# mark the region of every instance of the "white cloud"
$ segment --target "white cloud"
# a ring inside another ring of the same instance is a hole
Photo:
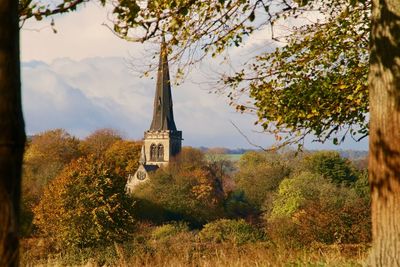
[[[64,128],[74,134],[82,137],[97,128],[106,127],[113,127],[123,131],[129,138],[140,139],[143,135],[143,131],[147,130],[151,121],[155,80],[137,78],[132,75],[127,68],[124,59],[114,57],[112,58],[94,58],[77,61],[69,59],[58,59],[49,64],[41,62],[28,62],[23,64],[23,103],[28,133],[34,133],[53,128]],[[247,147],[246,141],[239,135],[231,124],[230,120],[236,121],[242,128],[252,124],[252,119],[236,113],[228,106],[224,97],[217,97],[199,89],[196,84],[188,83],[173,89],[175,119],[178,128],[183,130],[186,145],[199,146],[214,146]]]
[[[112,112],[101,106],[91,99],[87,98],[79,89],[73,87],[62,79],[57,73],[53,72],[49,66],[42,65],[36,68],[28,67],[23,67],[23,76],[22,80],[23,92],[23,105],[28,134],[55,128],[64,128],[80,136],[85,135],[97,128],[109,126],[110,127],[117,127],[118,125],[114,123],[116,117],[120,118],[124,114],[119,114],[118,111]]]
[[[108,21],[108,14],[111,10],[101,7],[98,3],[90,2],[77,11],[55,17],[55,27],[58,33],[54,34],[50,26],[50,19],[45,19],[39,23],[32,19],[26,22],[21,32],[21,57],[22,61],[39,60],[49,62],[57,58],[66,57],[77,60],[89,57],[105,56],[103,57],[116,56],[127,57],[129,54],[143,49],[143,45],[137,44],[129,43],[118,38],[107,28],[101,25]]]

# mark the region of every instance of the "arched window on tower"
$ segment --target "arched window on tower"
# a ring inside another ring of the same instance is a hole
[[[157,148],[155,144],[151,144],[150,149],[150,160],[152,161],[156,161],[157,153]]]
[[[158,146],[157,153],[157,157],[158,161],[164,161],[164,148],[162,144],[159,144]]]

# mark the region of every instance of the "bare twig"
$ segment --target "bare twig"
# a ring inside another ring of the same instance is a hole
[[[252,142],[240,129],[234,122],[230,120],[230,122],[236,129],[246,140],[249,144],[260,149],[264,151],[269,151],[263,147]]]

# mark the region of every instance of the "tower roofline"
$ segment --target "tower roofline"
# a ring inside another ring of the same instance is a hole
[[[149,131],[155,131],[166,130],[177,131],[176,126],[174,121],[172,96],[168,62],[168,51],[166,43],[164,37],[163,38],[161,44],[159,66],[157,76],[156,90],[155,94],[153,112],[153,117],[151,125]]]

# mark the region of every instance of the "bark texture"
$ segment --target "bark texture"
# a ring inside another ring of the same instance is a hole
[[[25,141],[24,124],[21,105],[20,74],[19,46],[18,1],[12,0],[0,0],[0,266],[18,266],[18,234],[21,170],[22,160]]]
[[[370,105],[369,177],[370,181],[372,198],[372,225],[373,245],[368,265],[373,266],[400,266],[400,0],[373,0],[372,15],[371,50],[371,61],[369,77]]]

